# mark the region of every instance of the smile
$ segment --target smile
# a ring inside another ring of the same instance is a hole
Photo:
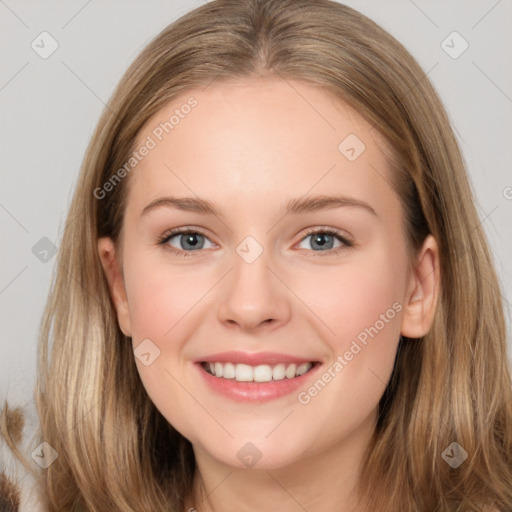
[[[203,381],[211,391],[218,395],[240,403],[260,403],[281,398],[294,397],[300,388],[307,388],[309,382],[323,365],[317,361],[313,362],[282,363],[260,364],[252,365],[243,363],[212,361],[197,361],[194,365],[198,370]]]
[[[310,371],[314,364],[313,362],[305,363],[298,365],[293,363],[291,364],[281,363],[274,365],[263,365],[253,366],[245,364],[237,364],[229,362],[225,363],[219,362],[203,362],[202,365],[205,371],[216,377],[239,382],[256,382],[261,383],[275,381],[279,381],[285,379],[292,379],[303,375]]]

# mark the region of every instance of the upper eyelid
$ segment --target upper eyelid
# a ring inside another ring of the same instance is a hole
[[[190,233],[194,234],[196,233],[204,236],[214,243],[210,238],[210,236],[199,228],[177,228],[174,230],[170,230],[164,233],[161,237],[161,239],[168,240],[176,236],[186,234],[190,234]]]

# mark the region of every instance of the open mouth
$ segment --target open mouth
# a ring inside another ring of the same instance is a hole
[[[212,376],[227,380],[239,382],[254,382],[261,383],[295,379],[307,373],[320,363],[314,361],[300,364],[290,363],[281,363],[273,365],[261,365],[253,366],[245,364],[241,364],[217,362],[202,362],[201,367]]]

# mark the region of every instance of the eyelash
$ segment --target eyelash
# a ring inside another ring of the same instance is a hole
[[[313,257],[334,255],[354,246],[354,243],[338,231],[331,228],[312,228],[308,230],[300,241],[301,242],[310,235],[315,234],[324,234],[333,236],[339,240],[343,244],[342,246],[324,251],[315,251],[311,250]],[[165,249],[170,251],[176,255],[186,257],[193,256],[193,253],[202,251],[201,250],[193,251],[182,251],[170,245],[166,245],[168,241],[176,235],[181,234],[199,234],[207,238],[207,235],[198,229],[181,228],[177,228],[169,231],[157,239],[158,245],[165,246]]]

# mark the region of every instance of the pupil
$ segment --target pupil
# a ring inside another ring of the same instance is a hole
[[[182,244],[183,249],[184,248],[197,248],[195,247],[199,245],[197,238],[198,235],[193,233],[188,233],[184,238],[184,244]]]
[[[329,245],[329,243],[328,239],[332,237],[332,235],[324,234],[317,234],[314,238],[314,243],[321,248],[325,248],[324,247]]]

